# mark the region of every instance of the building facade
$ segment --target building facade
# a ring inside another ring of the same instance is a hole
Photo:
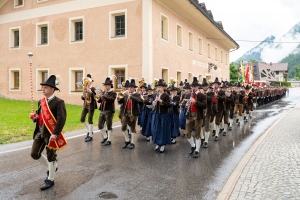
[[[168,80],[173,77],[180,81],[186,79],[191,81],[193,76],[198,76],[200,81],[205,77],[211,80],[218,76],[221,80],[229,80],[229,51],[239,47],[237,43],[223,30],[222,23],[214,21],[212,12],[206,9],[205,4],[194,0],[91,0],[87,1],[81,0],[2,0],[0,5],[0,45],[2,54],[0,58],[0,73],[4,76],[0,84],[0,94],[6,96],[17,99],[30,99],[31,87],[31,73],[34,96],[36,100],[41,97],[41,88],[40,83],[45,81],[50,74],[59,75],[60,96],[68,103],[81,103],[82,89],[76,83],[81,81],[86,74],[91,73],[94,80],[93,85],[101,87],[106,77],[115,75],[114,86],[116,91],[121,91],[121,83],[130,77],[139,79],[144,78],[147,84],[153,83],[155,78],[161,78]],[[28,52],[32,52],[32,73],[30,70]]]
[[[272,82],[277,81],[285,81],[288,71],[288,63],[272,63],[268,64],[263,62],[254,62],[252,64],[254,72],[254,80],[257,81],[268,81]]]

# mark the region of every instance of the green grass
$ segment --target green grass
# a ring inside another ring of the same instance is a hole
[[[1,98],[0,99],[0,144],[6,144],[19,142],[32,139],[33,133],[35,127],[35,123],[33,123],[29,117],[31,110],[31,102],[29,101],[12,100]],[[64,127],[64,132],[68,132],[73,130],[84,129],[83,125],[80,121],[81,112],[83,106],[66,104],[67,115],[67,119],[66,123]],[[98,119],[100,112],[99,110],[96,110],[94,116],[94,120],[93,118],[94,125],[98,125]],[[118,114],[119,110],[116,110],[113,120],[114,122],[119,121]],[[37,102],[34,102],[34,109],[37,109]]]

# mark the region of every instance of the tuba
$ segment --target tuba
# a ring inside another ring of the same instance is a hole
[[[91,94],[88,92],[87,91],[87,86],[90,82],[90,79],[87,77],[85,77],[83,81],[83,96],[85,100],[86,103],[89,104],[90,104],[92,100],[91,98]]]

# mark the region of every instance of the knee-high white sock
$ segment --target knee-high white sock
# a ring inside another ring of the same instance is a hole
[[[227,133],[228,127],[230,125],[225,124],[227,125],[224,125],[224,131],[223,132]]]
[[[216,130],[216,126],[214,120],[211,124],[210,122],[211,128],[212,130]]]
[[[48,180],[49,180],[53,181],[54,179],[55,172],[57,167],[57,161],[51,161],[53,162],[48,162],[48,166],[49,172]]]
[[[199,152],[201,141],[200,139],[196,139],[196,150],[195,151]]]
[[[204,139],[204,136],[203,131],[204,130],[200,129],[200,138],[203,139]]]
[[[107,141],[111,141],[111,135],[112,131],[110,130],[108,130],[107,133],[107,139],[108,137]]]
[[[224,121],[221,121],[220,124],[220,129],[224,129]]]
[[[100,130],[100,131],[104,139],[108,138],[107,137],[107,134],[105,130],[103,129]]]
[[[209,143],[208,142],[210,134],[210,132],[205,132],[205,142]]]
[[[242,120],[242,116],[238,116],[239,120],[240,123]]]
[[[233,119],[229,119],[230,126],[232,127],[233,123]]]
[[[127,127],[128,131],[129,129],[129,134],[131,134],[131,128],[128,124]]]
[[[219,133],[220,127],[219,125],[216,125],[216,135],[215,136],[219,137]]]
[[[93,129],[93,124],[89,124],[89,136],[92,137]]]
[[[253,117],[252,116],[252,111],[249,111],[249,116]]]
[[[83,122],[83,124],[88,131],[89,131],[89,127],[87,123],[85,122]]]
[[[135,143],[135,139],[136,133],[131,133],[131,143],[134,144]]]
[[[124,136],[126,142],[129,142],[129,136],[127,130],[122,132]]]
[[[41,156],[37,161],[48,168],[48,161],[45,155],[41,154]]]
[[[189,139],[187,139],[191,146],[191,147],[195,147],[194,138],[192,137]]]

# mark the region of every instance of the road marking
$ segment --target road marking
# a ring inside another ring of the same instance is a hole
[[[0,152],[0,156],[2,154],[9,153],[22,150],[27,149],[32,147],[32,145],[30,146],[28,146],[16,149],[6,151]],[[79,137],[84,136],[87,134],[85,133],[83,134],[81,134],[73,136],[68,137],[65,139],[71,139]],[[118,126],[114,126],[111,128],[117,128],[122,126],[120,125],[116,125]],[[100,132],[100,130],[96,130],[98,131],[93,131],[96,132]]]

